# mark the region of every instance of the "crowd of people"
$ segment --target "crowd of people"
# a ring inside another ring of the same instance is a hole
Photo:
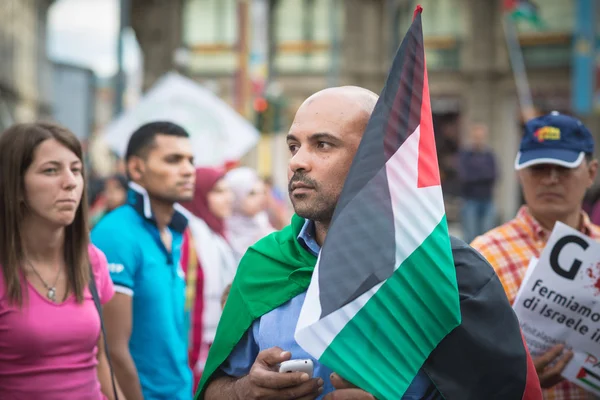
[[[319,255],[348,171],[379,96],[363,88],[343,87],[323,90],[310,97],[298,110],[287,138],[289,150],[289,196],[295,213],[290,226],[285,201],[252,168],[196,168],[189,135],[182,127],[167,121],[147,123],[132,133],[124,159],[125,172],[106,179],[90,200],[82,148],[75,135],[59,125],[43,122],[14,125],[0,135],[0,213],[4,227],[0,232],[0,399],[129,399],[191,399],[198,388],[198,397],[209,399],[374,399],[373,395],[358,389],[304,351],[295,341],[294,332],[306,292],[294,280],[294,272]],[[480,126],[473,128],[472,148],[461,155],[460,166],[468,198],[466,212],[482,217],[479,226],[466,227],[471,247],[453,238],[454,260],[478,271],[495,271],[506,293],[497,292],[497,305],[508,313],[532,257],[538,257],[556,222],[562,222],[599,241],[600,228],[584,209],[584,197],[595,181],[598,169],[592,134],[578,119],[554,112],[527,122],[515,165],[525,202],[514,219],[496,228],[489,218],[492,186],[496,176],[495,161],[484,146],[486,131]],[[593,395],[562,379],[561,372],[573,354],[559,344],[542,357],[529,359],[537,373],[532,382],[544,399],[592,399]],[[421,369],[402,399],[442,399],[443,394],[433,378]],[[230,332],[218,323],[252,316],[242,337],[228,338],[233,344],[220,360],[213,354]],[[291,358],[311,358],[315,365],[313,377],[301,372],[280,374],[276,366]],[[252,263],[267,259],[289,270],[281,278],[252,275]],[[488,365],[496,372],[496,388],[519,384],[506,366]],[[263,306],[278,289],[270,284],[285,287],[287,292],[275,308]],[[539,130],[551,126],[562,132],[557,139],[539,140]],[[598,218],[600,202],[588,195],[586,209]],[[485,324],[507,324],[504,320]]]

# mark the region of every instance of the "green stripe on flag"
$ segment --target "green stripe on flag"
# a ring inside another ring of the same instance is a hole
[[[583,378],[579,378],[580,381],[586,384],[592,388],[596,390],[600,391],[600,386],[591,382],[590,380]]]
[[[445,215],[428,238],[415,250],[345,326],[333,340],[319,360],[345,378],[373,394],[377,399],[400,399],[430,354],[444,337],[460,324],[461,319],[456,274]],[[370,387],[369,382],[389,382],[385,387]]]
[[[537,7],[531,4],[525,3],[520,3],[510,12],[510,16],[515,22],[520,21],[524,21],[533,25],[538,28],[543,28],[544,24],[539,14]]]
[[[516,9],[518,10],[511,12],[511,18],[516,21],[522,20],[532,24],[537,27],[542,27],[543,23],[538,14],[534,12],[520,10]]]

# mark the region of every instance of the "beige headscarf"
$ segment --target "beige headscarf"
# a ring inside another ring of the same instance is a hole
[[[266,211],[262,211],[253,216],[249,216],[243,213],[241,209],[244,200],[251,192],[260,178],[254,170],[246,167],[234,169],[227,173],[224,179],[226,180],[233,192],[235,197],[232,216],[227,220],[226,227],[227,236],[230,244],[240,259],[248,248],[261,238],[271,233],[275,230],[270,223]]]

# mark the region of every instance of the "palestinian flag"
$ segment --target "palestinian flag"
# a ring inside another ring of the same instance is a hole
[[[505,12],[508,12],[510,16],[513,20],[517,21],[521,20],[526,21],[538,27],[542,27],[543,23],[540,17],[539,11],[539,7],[531,0],[504,0],[504,8]]]
[[[395,58],[386,84],[367,127],[345,183],[311,281],[296,330],[295,339],[307,352],[354,384],[382,399],[400,399],[439,343],[461,324],[461,308],[455,263],[446,220],[436,152],[423,43],[421,16],[422,8],[418,7],[412,24]],[[518,344],[522,352],[523,377],[527,376],[527,359],[521,338],[517,334]],[[467,397],[450,393],[448,398],[492,398],[488,397]],[[452,368],[460,368],[460,359],[454,359]],[[521,385],[519,396],[502,398],[522,399],[523,389]],[[465,341],[462,347],[466,353],[471,346]]]
[[[600,392],[600,376],[597,374],[582,366],[576,377],[578,381]]]
[[[383,399],[400,399],[429,355],[441,340],[461,322],[458,288],[445,214],[435,145],[424,52],[420,11],[416,17],[395,58],[387,82],[373,113],[349,172],[311,282],[296,330],[295,339],[305,350],[348,380]]]

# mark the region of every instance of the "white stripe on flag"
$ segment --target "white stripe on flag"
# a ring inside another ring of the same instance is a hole
[[[296,327],[295,338],[298,341],[297,335],[299,330],[307,328],[316,322],[317,322],[322,312],[322,309],[320,305],[320,292],[318,283],[319,281],[319,267],[321,258],[319,254],[311,279],[300,314]]]
[[[418,166],[420,131],[419,125],[412,135],[408,137],[401,147],[386,163],[386,170],[394,214],[396,251],[396,269],[416,250],[431,233],[444,217],[445,213],[441,186],[435,186],[423,188],[418,188]]]
[[[311,287],[318,286],[318,279],[313,278],[310,284],[295,332],[295,340],[303,349],[318,360],[337,335],[344,327],[377,292],[384,282],[378,284],[351,302],[320,320],[321,309],[318,305],[318,313],[310,306],[319,302],[319,296],[311,297]],[[319,267],[318,263],[315,270]]]

